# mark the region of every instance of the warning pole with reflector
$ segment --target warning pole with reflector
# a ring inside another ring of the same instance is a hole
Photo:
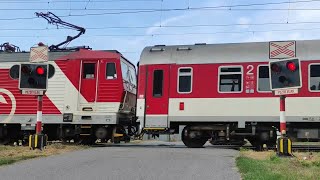
[[[39,134],[37,135],[41,134],[42,130],[42,103],[43,97],[42,95],[38,95],[37,108],[37,117],[36,130],[36,134]]]
[[[48,78],[48,74],[49,70],[48,65],[44,63],[49,61],[48,60],[48,47],[43,44],[44,43],[40,43],[39,42],[38,47],[32,47],[30,51],[30,63],[29,63],[32,68],[32,66],[34,67],[33,71],[33,75],[32,77],[37,83],[38,81],[37,86],[31,86],[27,88],[32,90],[33,91],[38,91],[42,93],[37,93],[37,106],[36,133],[32,135],[30,135],[29,140],[29,146],[32,150],[37,148],[41,150],[43,150],[47,145],[47,140],[48,138],[46,134],[43,134],[42,129],[42,122],[43,96],[47,89]]]
[[[286,132],[286,122],[285,107],[285,100],[286,96],[285,95],[281,95],[280,98],[280,131],[282,136],[285,136]]]

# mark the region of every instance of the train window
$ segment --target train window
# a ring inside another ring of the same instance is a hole
[[[271,92],[270,85],[269,70],[269,66],[265,65],[261,66],[259,66],[258,69],[258,80],[257,84],[258,88],[258,92]]]
[[[242,92],[242,67],[220,67],[219,70],[219,92],[222,93],[237,93]]]
[[[130,77],[132,84],[136,86],[136,73],[134,68],[133,67],[129,67],[129,69],[130,73],[129,71]]]
[[[94,79],[95,77],[94,78],[95,74],[95,63],[84,63],[83,66],[83,79]]]
[[[163,82],[163,70],[155,70],[153,76],[153,97],[160,97],[162,96]]]
[[[235,67],[225,67],[220,69],[222,70],[219,72],[241,72],[241,68]]]
[[[312,64],[314,65],[310,65],[309,70],[309,90],[312,91],[320,91],[320,64]]]
[[[181,93],[190,93],[192,90],[192,69],[190,68],[181,68],[177,71],[179,72],[178,77],[178,92]]]
[[[131,85],[132,83],[135,87],[136,85],[136,74],[135,69],[131,66],[127,65],[124,61],[121,61],[121,65],[122,73],[123,80],[128,81],[126,82],[131,82]]]
[[[115,79],[117,78],[116,69],[115,63],[107,63],[106,68],[106,78],[109,79]]]
[[[128,81],[127,75],[128,69],[128,65],[122,61],[121,60],[121,64],[122,76],[123,80]]]

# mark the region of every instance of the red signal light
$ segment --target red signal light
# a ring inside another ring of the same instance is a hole
[[[274,72],[280,72],[280,67],[276,64],[272,64],[271,66],[271,70]]]
[[[30,72],[30,70],[28,66],[23,65],[21,68],[21,71],[26,74],[29,74]]]
[[[292,62],[288,62],[286,65],[289,70],[293,72],[294,71],[296,70],[296,65]]]
[[[44,73],[44,68],[40,66],[36,68],[36,71],[38,75],[43,75]]]

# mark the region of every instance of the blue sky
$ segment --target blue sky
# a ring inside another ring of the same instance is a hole
[[[214,43],[255,42],[257,41],[316,39],[320,37],[320,16],[320,0],[291,0],[289,2],[304,1],[299,3],[284,3],[276,5],[268,5],[224,8],[192,10],[170,11],[142,13],[130,13],[97,15],[73,16],[68,15],[94,14],[122,12],[126,10],[106,10],[107,9],[165,9],[225,6],[231,6],[235,5],[280,2],[285,2],[290,0],[277,1],[270,0],[197,0],[99,0],[17,0],[0,0],[0,43],[9,42],[18,46],[23,50],[28,50],[32,46],[41,41],[48,45],[60,43],[65,40],[67,35],[77,35],[75,30],[58,29],[53,25],[48,24],[44,18],[35,18],[35,12],[45,12],[49,11],[59,16],[67,16],[60,18],[67,22],[86,28],[86,33],[68,45],[71,46],[85,45],[97,50],[106,49],[115,49],[122,52],[124,56],[134,63],[138,61],[141,52],[145,46],[160,44],[170,45],[177,44]],[[179,28],[175,27],[149,27],[154,26],[215,25],[229,24],[229,26],[199,26]],[[294,11],[295,8],[304,9],[319,8],[319,10],[304,10]],[[15,18],[31,18],[35,19],[17,20],[3,20]],[[255,25],[253,24],[278,23],[287,23],[288,20],[289,24],[279,24]],[[145,28],[104,28],[107,27],[141,27]],[[290,9],[288,10],[260,10],[269,8],[274,9]],[[306,23],[290,24],[298,22],[317,22],[315,23]],[[28,29],[46,29],[50,30],[25,30]],[[250,24],[240,26],[235,24]],[[252,10],[238,10],[247,8]],[[15,29],[10,31],[5,29]],[[103,8],[104,10],[97,10]]]

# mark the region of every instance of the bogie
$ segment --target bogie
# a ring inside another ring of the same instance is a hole
[[[182,132],[181,137],[182,140],[185,145],[190,148],[201,148],[206,143],[208,139],[206,137],[204,132],[203,131],[195,130],[191,130],[191,127],[193,126],[185,126]]]

